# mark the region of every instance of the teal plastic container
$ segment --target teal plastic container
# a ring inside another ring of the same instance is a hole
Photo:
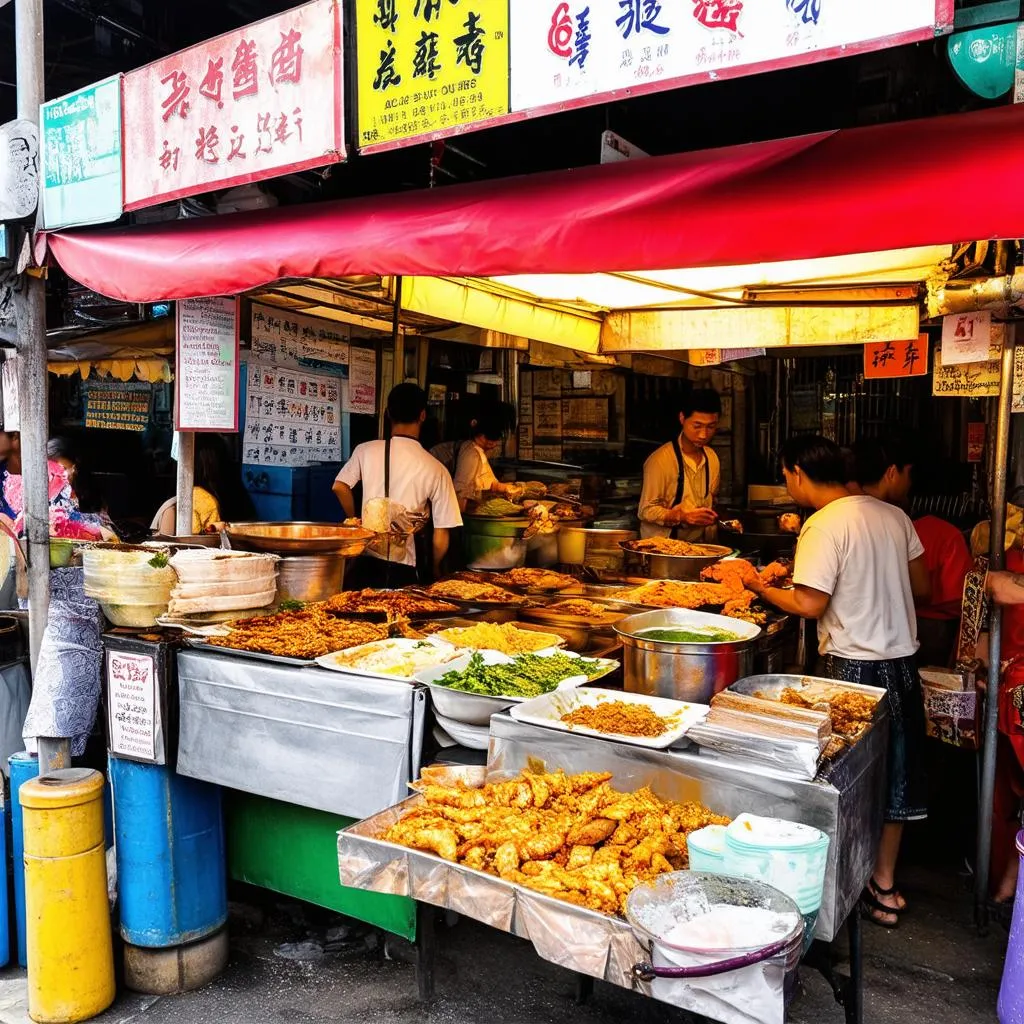
[[[690,871],[718,874],[724,874],[724,860],[726,827],[722,825],[710,825],[688,834],[687,843]]]
[[[757,880],[777,888],[796,902],[803,916],[815,914],[821,906],[828,857],[829,837],[816,828],[787,820],[742,814],[726,827],[722,870],[725,874]]]

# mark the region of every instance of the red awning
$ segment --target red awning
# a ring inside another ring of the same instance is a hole
[[[107,296],[138,302],[237,293],[287,278],[333,278],[364,274],[486,277],[527,273],[578,273],[651,270],[793,260],[980,239],[1024,237],[1024,208],[1013,197],[1024,194],[1024,106],[1008,106],[977,112],[475,184],[185,221],[151,227],[62,232],[47,236],[52,253],[70,277]]]

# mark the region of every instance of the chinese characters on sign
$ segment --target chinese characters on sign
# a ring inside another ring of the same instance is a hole
[[[124,76],[124,200],[129,210],[160,201],[344,160],[342,136],[342,82],[340,72],[340,5],[331,0],[317,0],[183,51]]]
[[[106,657],[108,704],[110,724],[110,752],[115,755],[150,762],[156,761],[156,677],[154,660],[151,656],[128,654],[108,649]]]
[[[511,4],[510,23],[512,50],[511,111],[523,112],[573,101],[596,102],[606,93],[642,87],[669,88],[690,81],[701,81],[823,59],[822,55],[841,56],[844,48],[879,49],[897,35],[925,39],[936,34],[936,0],[860,0],[855,4],[840,0],[585,0],[518,0]]]
[[[249,464],[300,467],[316,462],[338,462],[341,457],[340,379],[253,361],[248,364],[243,461]]]
[[[177,307],[176,354],[176,406],[175,429],[182,431],[236,431],[238,427],[238,332],[237,301],[232,298],[202,298],[178,301]]]
[[[42,195],[45,228],[50,229],[116,220],[122,213],[121,84],[119,75],[42,105],[40,113],[43,190]]]
[[[509,113],[509,45],[508,4],[503,0],[356,0],[359,147],[366,149],[459,128]]]
[[[991,312],[985,311],[943,316],[942,339],[942,361],[945,366],[983,361],[988,358],[987,354],[992,334]]]
[[[83,384],[84,400],[84,423],[87,428],[102,428],[142,432],[149,426],[152,389],[150,384],[142,382],[107,382],[87,381]]]
[[[892,342],[867,343],[864,347],[864,379],[887,379],[926,375],[928,371],[928,354],[929,346],[927,334],[921,334],[917,339]]]
[[[251,333],[251,346],[254,361],[281,367],[297,368],[304,366],[328,365],[332,367],[348,365],[349,359],[349,330],[347,326],[327,319],[311,317],[274,307],[254,304],[252,308]]]

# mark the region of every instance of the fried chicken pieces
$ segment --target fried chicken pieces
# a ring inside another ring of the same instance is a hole
[[[706,567],[701,574],[702,579],[712,581],[708,586],[720,586],[727,591],[728,597],[723,603],[723,615],[762,625],[766,620],[765,613],[751,610],[756,594],[748,588],[750,584],[772,586],[789,577],[790,571],[782,562],[774,561],[759,571],[747,560],[738,558],[718,562]]]
[[[623,914],[627,895],[635,886],[665,872],[685,868],[688,862],[686,838],[689,833],[710,824],[727,824],[729,819],[715,815],[698,802],[682,804],[661,801],[648,787],[628,794],[610,788],[611,773],[539,774],[524,772],[512,780],[488,784],[479,789],[427,785],[421,788],[425,803],[414,807],[380,836],[381,840],[437,854],[443,859],[498,876],[538,892],[602,913]]]

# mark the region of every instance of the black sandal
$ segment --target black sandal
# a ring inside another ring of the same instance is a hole
[[[899,917],[903,909],[886,905],[881,902],[878,897],[894,896],[897,892],[896,886],[886,889],[881,888],[872,877],[862,893],[860,903],[861,917],[880,927],[890,930],[895,930],[899,925]],[[880,919],[879,915],[893,916],[896,920],[890,923]]]

